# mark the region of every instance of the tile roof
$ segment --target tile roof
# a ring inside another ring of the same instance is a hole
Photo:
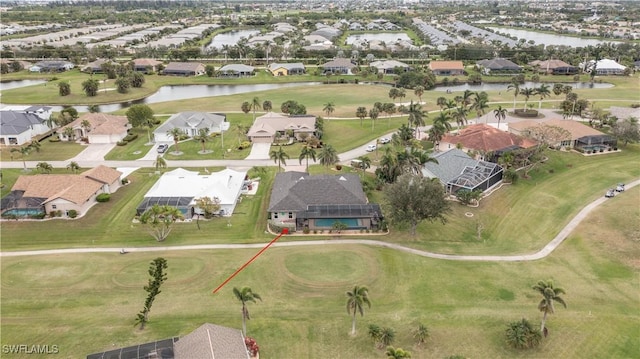
[[[306,210],[308,205],[321,205],[325,204],[330,205],[363,204],[367,204],[367,199],[362,188],[359,176],[355,174],[327,175],[317,175],[311,176],[305,172],[298,172],[292,171],[290,172],[278,173],[274,182],[268,211],[272,212],[279,211],[301,211]]]
[[[191,71],[196,72],[202,68],[204,68],[204,65],[200,63],[196,62],[171,62],[165,67],[164,71]]]
[[[577,121],[558,119],[550,119],[538,122],[531,120],[509,123],[509,127],[519,131],[521,131],[531,127],[540,126],[556,126],[566,130],[570,133],[573,140],[586,136],[597,136],[605,134],[593,128]]]
[[[538,66],[540,69],[545,70],[551,70],[556,68],[575,67],[561,60],[553,59],[551,60],[543,60],[545,61],[536,60],[529,63],[530,65],[534,66]]]
[[[385,60],[383,61],[375,61],[370,63],[370,66],[373,67],[380,69],[393,69],[397,67],[406,68],[410,66],[405,63],[395,60]]]
[[[103,113],[86,113],[78,118],[67,126],[78,129],[82,127],[82,121],[87,120],[91,125],[89,133],[95,135],[102,135],[121,134],[127,130],[129,123],[127,117],[125,116],[112,115]]]
[[[465,148],[485,152],[495,151],[515,146],[523,148],[528,148],[536,145],[535,141],[511,133],[502,131],[486,124],[475,124],[467,127],[461,130],[456,134],[448,134],[442,137],[441,142],[455,144],[460,144]]]
[[[429,64],[429,68],[432,70],[464,70],[463,62],[461,61],[431,61]]]
[[[180,338],[174,345],[174,353],[176,359],[217,359],[221,358],[228,359],[250,359],[244,342],[244,338],[240,330],[221,326],[209,323],[205,323],[194,331]]]
[[[252,136],[258,134],[263,134],[266,132],[270,134],[275,134],[276,131],[284,131],[290,129],[305,132],[313,132],[315,129],[316,117],[311,115],[299,116],[286,116],[272,112],[269,112],[264,115],[256,118],[254,123],[247,133],[248,136]]]
[[[143,58],[139,59],[134,59],[133,61],[135,66],[156,66],[162,63],[163,62],[152,59],[146,58]]]

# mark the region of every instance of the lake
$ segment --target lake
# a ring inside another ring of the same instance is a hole
[[[563,45],[573,47],[585,47],[590,45],[594,46],[608,42],[618,42],[620,41],[608,40],[607,41],[596,39],[590,39],[570,36],[544,33],[510,28],[494,27],[490,27],[497,32],[520,38],[528,40],[526,41],[533,40],[535,44],[550,45]]]
[[[233,46],[237,44],[240,39],[244,38],[248,38],[261,32],[257,30],[236,30],[228,32],[219,34],[213,37],[212,41],[205,48],[214,48],[221,49],[225,45]]]
[[[465,84],[467,83],[458,85],[438,86],[432,90],[435,91],[440,91],[444,92],[449,91],[453,92],[469,90],[474,91],[498,91],[502,90],[506,91],[509,83],[493,83],[471,84]],[[614,85],[609,83],[574,82],[572,83],[561,83],[564,85],[569,85],[576,89],[601,89],[614,87]],[[542,83],[526,82],[520,85],[520,89],[525,88],[534,88],[539,87]],[[554,83],[543,83],[550,87],[551,90]]]
[[[17,88],[29,86],[42,84],[48,82],[45,80],[12,80],[14,81],[10,81],[0,82],[0,91],[4,90],[8,90]]]
[[[348,36],[345,43],[350,45],[356,42],[363,40],[371,41],[374,40],[381,41],[387,43],[394,43],[399,40],[411,41],[406,33],[363,33],[361,34],[356,34]]]

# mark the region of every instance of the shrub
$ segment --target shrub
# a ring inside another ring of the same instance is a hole
[[[504,173],[504,177],[503,177],[506,182],[515,184],[517,181],[518,177],[519,177],[517,172],[513,169],[507,169]]]
[[[542,335],[539,329],[536,328],[524,318],[520,321],[509,323],[506,333],[506,341],[511,346],[518,349],[531,349],[537,347],[540,343],[542,339]]]
[[[108,202],[110,199],[110,194],[108,193],[102,193],[97,196],[96,197],[96,201],[101,203],[106,202]]]
[[[67,212],[68,217],[72,218],[76,218],[78,214],[77,211],[72,209]]]
[[[481,196],[482,195],[482,191],[477,190],[471,191],[463,189],[456,191],[456,196],[460,203],[464,205],[468,205],[475,201],[477,201]]]
[[[124,185],[128,184],[131,181],[127,178],[124,178],[121,180],[121,184]]]
[[[123,141],[131,142],[132,141],[138,138],[138,134],[128,134],[128,135],[124,137]]]
[[[305,226],[303,229],[303,233],[305,234],[309,234],[310,232],[310,230],[308,226]]]
[[[238,147],[239,151],[240,150],[247,148],[251,146],[251,142],[247,141],[243,141]]]
[[[340,171],[342,169],[342,165],[338,164],[335,166],[336,170]]]
[[[49,138],[49,142],[59,142],[61,141],[59,137],[57,136],[52,136]]]
[[[117,146],[126,146],[128,143],[128,141],[126,141],[122,140],[124,141],[119,141],[117,142]]]
[[[46,215],[44,212],[40,213],[31,215],[29,215],[29,218],[34,219],[44,219]]]

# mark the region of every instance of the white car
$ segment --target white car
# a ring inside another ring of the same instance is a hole
[[[374,144],[370,145],[368,145],[366,149],[367,152],[372,152],[376,150],[377,148],[378,147]]]
[[[383,137],[384,138],[380,138],[379,141],[380,144],[386,144],[390,143],[391,140],[389,138]]]

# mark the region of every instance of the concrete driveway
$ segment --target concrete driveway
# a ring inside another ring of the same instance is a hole
[[[250,154],[245,158],[247,159],[252,160],[261,159],[270,159],[269,153],[271,145],[270,143],[253,143],[252,146]]]
[[[103,161],[105,155],[109,153],[116,145],[115,143],[113,144],[88,144],[86,148],[81,152],[77,155],[69,160],[70,161],[80,162],[81,161]]]

